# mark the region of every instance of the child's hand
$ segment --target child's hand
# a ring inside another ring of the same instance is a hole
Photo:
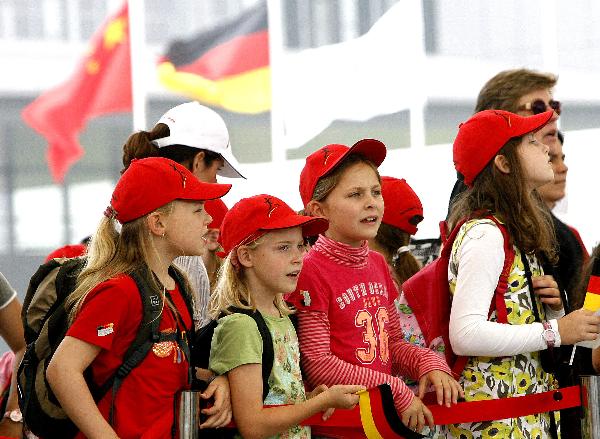
[[[322,392],[326,400],[327,407],[333,408],[352,409],[359,401],[359,397],[356,393],[366,389],[364,386],[356,385],[335,385]]]
[[[541,302],[547,305],[555,311],[560,311],[563,307],[563,305],[558,285],[554,278],[550,275],[545,275],[541,276],[532,276],[532,286],[534,293],[540,297]]]
[[[561,340],[561,345],[570,345],[582,341],[587,340],[591,341],[596,339],[600,330],[600,316],[595,315],[594,312],[581,308],[566,315],[558,320],[558,329]]]
[[[458,397],[464,397],[464,391],[457,381],[450,375],[440,370],[433,370],[423,375],[419,381],[418,397],[422,400],[430,384],[434,387],[437,397],[438,406],[444,403],[448,408],[452,403],[456,404],[458,401]]]
[[[229,382],[226,376],[219,376],[211,382],[207,388],[201,395],[202,398],[207,400],[214,397],[214,406],[202,410],[202,414],[208,416],[207,420],[199,426],[202,428],[216,428],[225,426],[231,422],[232,416]]]
[[[306,394],[306,399],[310,399],[314,397],[327,390],[328,388],[328,386],[324,384],[321,384],[315,388],[310,392]]]
[[[419,433],[424,427],[426,423],[429,427],[433,428],[434,422],[432,414],[419,398],[415,396],[409,407],[400,413],[401,420],[408,428]]]

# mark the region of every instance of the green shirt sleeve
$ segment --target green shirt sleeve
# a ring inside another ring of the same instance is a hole
[[[262,364],[262,359],[263,345],[261,336],[256,323],[253,318],[244,314],[236,313],[220,318],[212,339],[209,364],[209,368],[218,375],[222,375],[239,366],[247,364]]]

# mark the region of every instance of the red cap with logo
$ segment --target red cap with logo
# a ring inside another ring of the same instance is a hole
[[[220,231],[220,239],[223,249],[219,256],[225,256],[233,249],[244,243],[249,243],[268,231],[297,227],[302,227],[303,236],[315,236],[327,230],[329,223],[325,218],[299,215],[283,201],[271,195],[262,194],[240,200],[228,211],[223,220]]]
[[[339,144],[331,144],[323,147],[313,153],[306,158],[306,162],[300,176],[300,194],[305,207],[312,198],[316,186],[320,178],[324,177],[335,169],[345,158],[351,154],[360,154],[372,162],[378,167],[383,161],[386,155],[386,147],[381,141],[373,139],[362,139],[357,142],[351,147]]]
[[[382,178],[382,194],[384,199],[385,207],[382,222],[395,227],[412,235],[417,234],[417,224],[423,220],[423,209],[421,201],[417,195],[404,179],[383,176]]]
[[[224,202],[220,199],[215,199],[213,200],[207,200],[204,205],[204,207],[207,212],[212,218],[212,222],[208,225],[208,229],[219,229],[224,217],[228,211],[228,209]]]
[[[122,224],[126,223],[141,217],[176,199],[201,201],[219,198],[225,195],[231,188],[231,184],[215,184],[201,182],[185,167],[169,159],[158,157],[152,157],[132,161],[130,165],[120,178],[113,192],[110,205],[105,212],[106,216],[115,218]]]
[[[537,131],[549,122],[554,114],[553,109],[527,118],[504,110],[485,110],[475,114],[467,121],[459,125],[459,130],[453,145],[453,158],[456,170],[464,176],[464,183],[471,188],[474,180],[477,176],[497,154],[500,150],[511,138],[520,137],[531,132]]]

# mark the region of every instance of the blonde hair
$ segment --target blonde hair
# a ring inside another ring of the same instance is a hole
[[[66,308],[70,309],[69,316],[70,323],[75,318],[90,291],[99,284],[120,274],[128,274],[139,269],[147,270],[151,286],[156,288],[163,295],[162,287],[152,275],[148,265],[149,250],[157,251],[149,232],[145,216],[121,225],[120,233],[117,229],[116,219],[103,217],[89,245],[86,263],[77,280],[76,288],[66,301]],[[174,203],[170,202],[154,211],[168,215],[172,212]],[[186,280],[186,286],[189,291],[189,285]]]
[[[211,298],[209,306],[209,314],[211,318],[216,320],[223,314],[227,315],[232,313],[231,308],[238,308],[256,311],[256,304],[246,284],[244,269],[237,261],[236,248],[234,248],[224,260],[219,271],[218,280],[217,284]],[[278,310],[283,315],[289,315],[294,312],[286,303],[283,298],[282,294],[277,294],[274,303]],[[261,241],[262,236],[244,246],[251,250],[255,250],[260,245]],[[232,262],[232,259],[236,259],[236,263]]]

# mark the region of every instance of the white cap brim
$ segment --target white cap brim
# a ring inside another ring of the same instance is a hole
[[[247,178],[237,170],[241,167],[231,152],[231,146],[224,151],[219,153],[224,161],[224,166],[216,174],[223,177],[232,178]]]

